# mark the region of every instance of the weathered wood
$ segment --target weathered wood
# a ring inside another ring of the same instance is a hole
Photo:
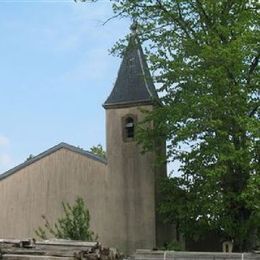
[[[17,244],[21,242],[21,240],[15,239],[0,239],[0,244]]]
[[[73,260],[76,258],[72,257],[61,257],[63,258],[52,256],[42,256],[26,255],[20,255],[12,254],[8,254],[1,257],[3,258],[1,259],[6,260],[62,260],[60,259],[69,260]]]
[[[32,239],[22,240],[5,240],[1,239],[0,242],[0,259],[12,260],[15,259],[22,259],[26,260],[33,259],[59,259],[96,260],[113,260],[118,259],[122,256],[114,249],[104,248],[97,242],[69,241],[71,240],[58,240],[36,241]]]
[[[36,241],[35,244],[38,245],[48,245],[63,246],[67,246],[78,247],[76,246],[83,247],[96,247],[100,244],[97,242],[92,242],[78,241],[68,240],[58,239],[54,239],[52,240]]]

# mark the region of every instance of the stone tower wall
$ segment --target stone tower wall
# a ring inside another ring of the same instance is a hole
[[[134,116],[138,122],[144,120],[144,115],[139,109],[151,110],[153,106],[146,106],[136,107],[106,109],[106,117],[108,166],[107,183],[109,190],[107,194],[108,207],[107,211],[109,215],[108,222],[113,221],[107,224],[110,228],[113,224],[113,231],[109,233],[111,245],[116,244],[122,250],[130,252],[138,248],[153,248],[155,245],[156,230],[155,209],[155,171],[154,166],[155,154],[151,152],[143,154],[141,153],[142,149],[135,141],[124,141],[122,118],[128,115]]]

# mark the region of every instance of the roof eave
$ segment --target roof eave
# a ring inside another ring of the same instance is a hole
[[[156,102],[153,100],[140,100],[136,101],[130,101],[122,102],[108,103],[104,103],[102,106],[106,109],[120,108],[124,108],[136,106],[140,106],[155,105]]]

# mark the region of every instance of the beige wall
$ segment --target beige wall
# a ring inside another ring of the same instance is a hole
[[[141,148],[135,141],[129,142],[124,142],[123,137],[123,133],[122,118],[129,114],[136,116],[139,122],[143,120],[144,116],[139,108],[152,109],[151,105],[143,107],[138,107],[106,109],[106,117],[108,166],[108,183],[112,188],[108,194],[108,199],[111,203],[106,204],[113,208],[107,210],[109,213],[108,226],[114,225],[112,233],[107,234],[110,238],[111,245],[116,244],[119,248],[130,252],[137,248],[153,248],[155,244],[155,188],[154,153],[141,154]]]
[[[106,109],[107,151],[107,165],[65,148],[59,150],[29,165],[6,178],[0,181],[0,238],[22,238],[35,236],[34,230],[44,223],[40,215],[46,215],[50,222],[56,221],[63,213],[61,202],[66,201],[73,204],[77,196],[84,198],[90,211],[92,229],[99,237],[100,241],[106,246],[116,247],[125,252],[132,253],[138,248],[153,248],[156,244],[156,234],[163,238],[165,232],[159,234],[158,223],[158,218],[155,213],[155,198],[157,194],[155,181],[158,176],[166,173],[164,167],[157,169],[155,161],[155,152],[141,153],[141,148],[135,141],[127,142],[123,140],[123,132],[122,118],[129,114],[134,115],[139,123],[145,118],[140,109],[152,110],[152,106]],[[166,147],[162,146],[162,150]]]
[[[34,231],[38,226],[43,224],[41,217],[42,214],[46,215],[51,222],[56,220],[63,212],[61,202],[66,201],[70,203],[74,202],[78,195],[84,198],[90,211],[92,228],[99,236],[102,240],[104,209],[104,183],[106,172],[106,165],[82,155],[65,149],[61,149],[24,168],[10,176],[0,181],[0,237],[5,238],[22,238],[35,236]]]

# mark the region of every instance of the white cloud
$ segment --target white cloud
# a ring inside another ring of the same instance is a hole
[[[7,146],[8,146],[10,142],[9,141],[9,140],[6,136],[2,135],[0,135],[0,147]]]
[[[11,156],[8,154],[0,154],[0,164],[2,168],[10,165],[12,162]]]

